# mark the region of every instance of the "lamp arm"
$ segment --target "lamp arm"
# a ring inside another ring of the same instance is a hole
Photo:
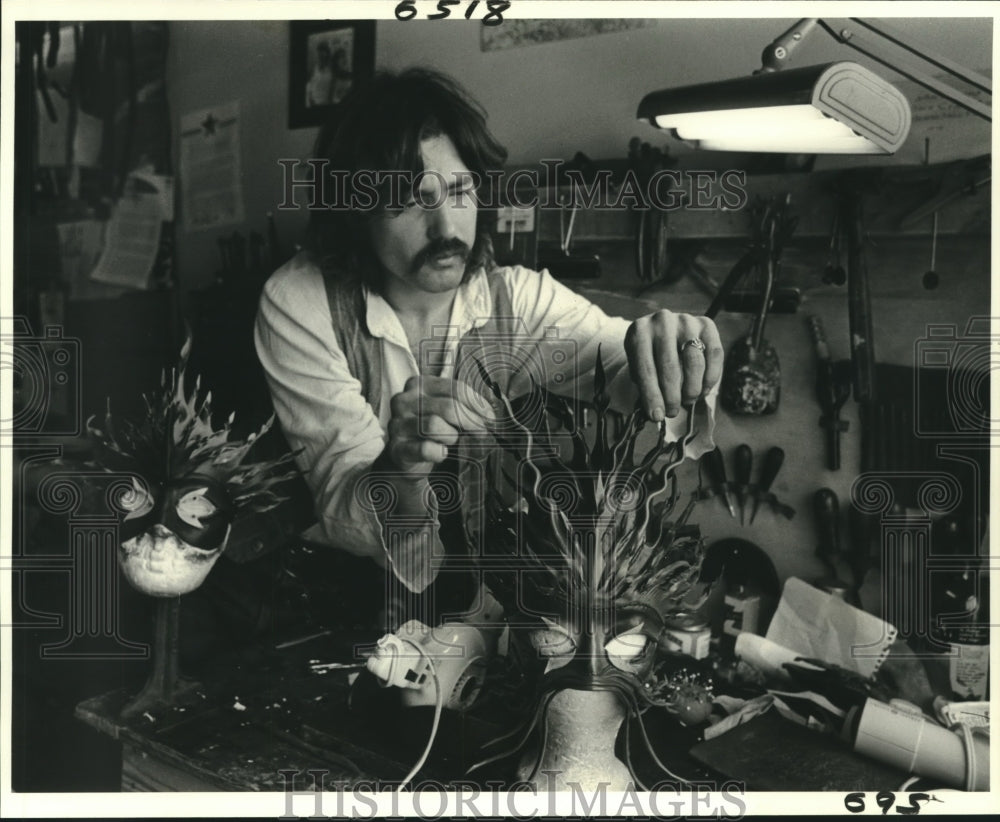
[[[837,41],[848,46],[906,77],[919,85],[988,121],[992,119],[990,105],[946,84],[924,71],[884,56],[881,50],[885,46],[875,41],[870,41],[863,35],[845,26],[838,30],[820,18],[817,24]],[[992,94],[991,82],[981,75],[960,66],[949,59],[909,43],[902,35],[883,25],[876,25],[857,18],[850,18],[852,22],[865,28],[944,72],[985,92]]]
[[[855,23],[866,28],[897,46],[911,53],[964,82],[974,86],[984,92],[992,94],[992,84],[989,78],[959,64],[951,59],[909,42],[904,35],[897,30],[883,23],[875,23],[859,18],[849,18]]]
[[[818,18],[803,18],[798,21],[790,28],[766,46],[761,55],[762,66],[758,73],[776,71],[781,69],[789,62],[792,51],[806,38],[820,21]]]
[[[802,18],[767,45],[762,53],[760,73],[780,70],[789,62],[792,51],[818,26],[840,43],[848,46],[906,77],[919,85],[988,121],[992,119],[990,105],[942,82],[925,71],[901,63],[884,55],[885,44],[877,40],[870,40],[849,26],[837,28],[821,18]],[[928,64],[985,93],[992,95],[991,81],[983,75],[965,68],[948,58],[909,42],[905,36],[885,24],[877,24],[858,18],[849,18],[850,22],[867,30],[877,37],[906,51]]]

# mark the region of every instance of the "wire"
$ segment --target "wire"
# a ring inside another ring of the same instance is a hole
[[[635,767],[632,761],[631,750],[631,732],[630,728],[632,717],[627,715],[624,722],[625,726],[624,745],[625,763],[634,781],[640,790],[644,792],[649,792],[649,788],[645,785],[639,776]]]
[[[443,706],[444,697],[433,661],[429,656],[425,655],[435,687],[435,710],[429,739],[419,760],[401,782],[397,790],[402,791],[423,767],[429,755],[434,743],[438,729]]]
[[[968,724],[962,723],[960,726],[966,754],[966,769],[965,790],[970,792],[975,790],[976,761],[975,748],[972,729]]]
[[[667,767],[660,759],[657,755],[650,740],[643,721],[641,715],[637,715],[636,720],[646,746],[648,752],[657,766],[670,777],[685,785],[690,785],[691,781],[676,774]]]
[[[492,746],[517,734],[521,735],[520,740],[512,747],[481,761],[475,763],[466,770],[467,775],[480,768],[511,756],[521,750],[530,737],[540,718],[543,719],[549,703],[556,692],[545,692],[540,698],[534,709],[533,717],[530,723],[521,725],[513,732],[487,742],[485,746]]]

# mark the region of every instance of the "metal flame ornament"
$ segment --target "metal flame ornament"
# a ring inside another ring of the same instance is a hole
[[[547,409],[532,418],[519,412],[483,367],[479,374],[496,399],[501,416],[493,433],[501,448],[495,459],[509,458],[500,474],[506,487],[491,487],[487,502],[483,576],[517,630],[527,632],[542,672],[525,724],[487,746],[491,754],[470,771],[522,752],[539,729],[542,744],[525,755],[517,776],[525,781],[552,788],[539,774],[556,771],[583,784],[612,781],[616,786],[634,772],[630,762],[614,759],[614,742],[622,722],[641,730],[649,754],[672,779],[679,779],[657,760],[643,726],[642,713],[654,704],[644,685],[653,671],[665,622],[675,613],[697,607],[708,593],[699,580],[703,543],[697,526],[686,523],[693,506],[674,516],[678,497],[674,475],[694,434],[692,407],[687,434],[677,442],[666,441],[666,423],[659,424],[653,446],[641,457],[634,453],[646,417],[639,407],[625,419],[620,435],[613,438],[604,370],[599,354],[594,378],[594,438],[590,445],[569,402],[533,384],[534,399],[516,407]],[[560,422],[568,438],[565,460],[549,427],[549,416]],[[516,505],[507,503],[512,489],[518,498]]]

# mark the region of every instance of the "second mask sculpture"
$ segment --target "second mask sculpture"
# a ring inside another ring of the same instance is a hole
[[[132,486],[118,502],[127,512],[119,527],[119,564],[128,581],[141,592],[158,597],[179,596],[198,588],[224,550],[235,518],[243,513],[268,511],[282,501],[273,486],[295,476],[296,471],[280,471],[294,458],[290,453],[272,461],[244,462],[250,450],[273,423],[273,417],[245,439],[232,438],[233,414],[220,428],[213,425],[210,392],[200,399],[200,378],[196,379],[189,394],[185,374],[191,344],[189,340],[182,349],[178,366],[163,378],[159,395],[146,398],[146,415],[141,421],[115,420],[109,410],[100,429],[90,420],[88,427],[97,445],[96,463],[106,470],[132,473]]]

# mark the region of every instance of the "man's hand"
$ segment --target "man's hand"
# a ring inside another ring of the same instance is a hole
[[[434,377],[410,377],[401,393],[395,395],[391,401],[391,418],[388,425],[388,441],[384,455],[392,466],[415,477],[429,473],[435,465],[447,457],[449,448],[457,443],[460,433],[472,431],[484,432],[493,416],[491,406],[465,383],[450,379]]]
[[[638,388],[643,408],[651,420],[658,422],[665,416],[674,418],[682,406],[692,404],[711,390],[721,379],[724,354],[717,328],[711,319],[661,310],[637,320],[630,326],[626,335],[625,346],[631,376]]]

